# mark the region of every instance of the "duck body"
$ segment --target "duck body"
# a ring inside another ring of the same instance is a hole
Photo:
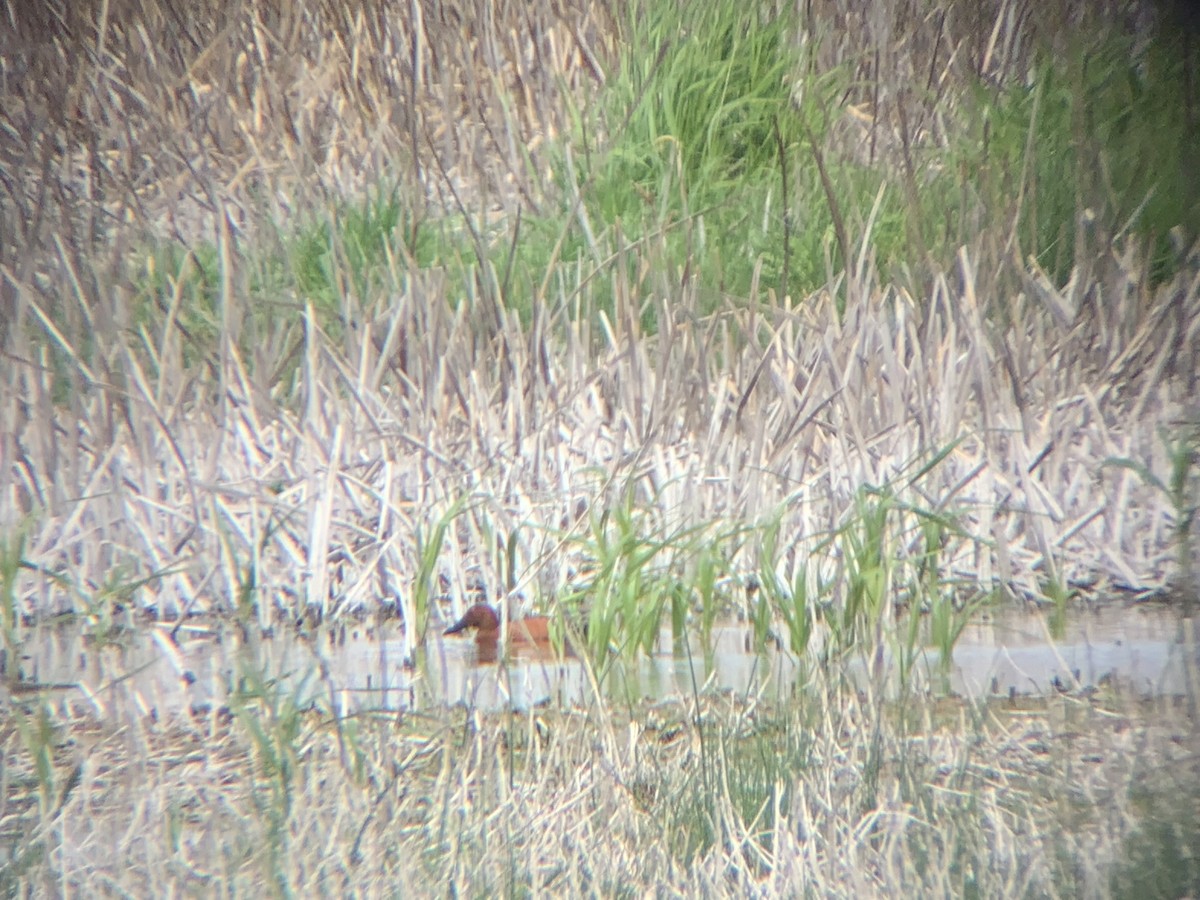
[[[494,646],[499,642],[501,630],[501,622],[499,614],[489,603],[477,603],[469,608],[457,622],[444,631],[445,635],[459,634],[470,629],[476,629],[475,641],[481,646]],[[510,621],[508,625],[508,640],[515,644],[550,644],[550,618],[543,616],[533,616]]]

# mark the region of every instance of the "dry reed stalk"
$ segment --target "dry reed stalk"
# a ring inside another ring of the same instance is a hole
[[[1,514],[10,529],[31,515],[28,561],[43,571],[68,572],[73,591],[26,572],[18,591],[25,612],[74,607],[124,566],[132,575],[167,571],[149,605],[166,614],[228,608],[251,564],[263,593],[262,622],[305,603],[338,614],[408,590],[417,564],[413,534],[463,496],[473,498],[439,573],[456,594],[507,579],[553,594],[587,561],[563,558],[546,534],[577,520],[578,501],[598,515],[629,492],[664,533],[711,521],[758,522],[786,503],[791,566],[817,551],[861,485],[887,483],[913,461],[962,439],[933,480],[911,487],[911,498],[961,515],[967,533],[948,553],[962,574],[1033,596],[1047,573],[1094,589],[1162,587],[1172,559],[1163,499],[1124,470],[1095,480],[1098,463],[1113,454],[1165,464],[1156,431],[1186,404],[1197,359],[1198,284],[1187,268],[1153,291],[1131,240],[1081,270],[1111,301],[1086,307],[1080,279],[1060,290],[1034,265],[1010,297],[1007,329],[991,323],[998,261],[1008,249],[964,241],[954,271],[934,272],[925,295],[889,282],[871,265],[870,240],[882,190],[867,215],[849,278],[797,304],[758,296],[704,318],[696,283],[662,296],[657,337],[642,333],[651,244],[606,247],[595,225],[582,220],[590,257],[605,263],[570,296],[546,296],[528,332],[483,279],[470,297],[449,297],[445,278],[396,261],[386,293],[342,300],[357,327],[337,339],[324,333],[313,309],[243,350],[236,339],[247,324],[248,190],[271,207],[297,183],[313,186],[314,207],[350,189],[397,147],[411,150],[410,179],[466,211],[481,243],[517,196],[538,203],[514,145],[536,146],[562,126],[564,93],[581,91],[612,51],[614,10],[414,5],[404,17],[383,3],[354,13],[316,3],[277,14],[251,3],[228,22],[213,4],[184,24],[150,2],[72,8],[68,26],[9,10],[31,49],[6,48],[4,59],[40,77],[7,81],[7,166],[27,176],[3,200],[23,228],[22,254],[2,257],[6,321],[30,328],[55,354],[9,351],[20,402],[6,407]],[[970,70],[1001,82],[1028,62],[1030,24],[1007,2],[972,12],[953,6],[925,19],[883,4],[826,3],[817,11],[837,35],[819,46],[827,67],[854,57],[873,70],[866,118],[872,154],[903,168],[953,109],[953,87]],[[190,256],[171,274],[158,333],[132,328],[129,297],[100,287],[128,280],[123,254],[139,228],[212,236],[219,256],[215,350],[183,326]],[[503,574],[494,536],[516,534],[520,572]],[[603,278],[618,304],[593,333],[594,290]],[[327,561],[342,560],[345,589],[324,581]],[[924,82],[927,95],[889,93],[887,85]],[[279,377],[300,358],[302,391]],[[104,75],[82,81],[71,59]],[[92,232],[106,220],[108,245]]]
[[[422,896],[448,885],[493,891],[521,884],[547,892],[603,892],[618,885],[690,895],[792,894],[811,890],[831,897],[955,891],[967,849],[979,884],[1002,894],[1063,890],[1062,858],[1079,859],[1069,883],[1103,889],[1107,862],[1119,857],[1140,819],[1129,787],[1157,793],[1180,781],[1188,756],[1177,717],[1063,698],[1026,710],[916,704],[913,730],[898,730],[892,716],[869,701],[831,690],[808,713],[804,754],[760,793],[767,806],[744,805],[747,751],[783,713],[757,701],[717,696],[609,714],[542,710],[519,716],[446,713],[430,718],[359,717],[353,739],[354,763],[343,753],[331,718],[300,711],[295,743],[261,742],[241,717],[154,722],[134,714],[116,731],[71,714],[59,723],[71,739],[49,748],[52,790],[39,798],[33,757],[11,720],[0,732],[8,785],[0,828],[20,864],[5,870],[13,884],[48,883],[106,891],[197,890],[222,893],[273,885],[296,892],[350,887],[369,897],[397,889]],[[704,765],[717,787],[707,812],[688,810],[689,795],[698,800]],[[694,829],[713,835],[689,861],[679,854]]]
[[[298,550],[359,561],[344,577],[356,585],[373,570],[394,586],[413,571],[412,533],[396,532],[395,510],[423,509],[419,522],[461,494],[480,501],[444,572],[453,580],[480,562],[486,583],[502,581],[485,534],[520,534],[520,558],[550,565],[542,589],[560,587],[564,560],[546,560],[529,541],[573,518],[573,497],[602,510],[628,484],[666,531],[712,521],[757,521],[787,501],[785,523],[801,548],[837,523],[858,485],[887,483],[916,458],[966,437],[913,500],[951,505],[969,536],[950,550],[969,574],[990,578],[997,562],[979,549],[1004,534],[1004,578],[1015,591],[1035,594],[1046,567],[1069,561],[1068,580],[1143,588],[1161,586],[1169,571],[1171,541],[1158,497],[1126,470],[1097,481],[1101,461],[1117,453],[1165,466],[1156,431],[1186,404],[1185,385],[1160,379],[1172,342],[1162,340],[1144,376],[1127,383],[1124,403],[1080,359],[1073,374],[1058,366],[1029,367],[1017,406],[1009,371],[992,363],[991,339],[955,305],[936,306],[926,315],[919,353],[903,296],[883,292],[846,322],[831,307],[810,306],[803,323],[779,310],[765,343],[732,341],[718,354],[668,334],[620,344],[575,375],[558,360],[580,353],[545,341],[532,352],[514,333],[482,343],[469,317],[407,298],[386,328],[423,337],[406,353],[405,391],[375,391],[349,374],[387,366],[369,341],[359,346],[352,366],[323,335],[309,331],[302,419],[283,406],[264,416],[246,371],[232,358],[225,382],[231,417],[192,401],[156,409],[147,379],[131,368],[142,402],[123,406],[133,430],[115,429],[106,395],[79,394],[73,407],[36,419],[10,415],[8,431],[23,447],[54,446],[53,431],[77,436],[74,466],[54,452],[26,456],[8,490],[13,511],[19,496],[45,496],[51,484],[63,499],[60,514],[43,515],[31,530],[27,559],[51,571],[67,563],[79,590],[101,583],[113,565],[207,572],[206,598],[191,595],[181,572],[154,598],[159,610],[212,608],[231,595],[248,554],[257,556],[261,585],[294,585]],[[1052,356],[1061,336],[1031,330],[1006,342],[1031,358]],[[219,573],[202,562],[231,539],[233,554]],[[28,604],[46,586],[29,574],[20,589]],[[300,509],[309,509],[309,536],[294,531]],[[37,382],[37,369],[18,362],[24,384]],[[718,318],[731,326],[750,315],[732,309]],[[697,384],[730,384],[731,391],[696,391]],[[1185,284],[1163,285],[1162,297],[1178,297]],[[309,602],[326,603],[330,592],[319,588]],[[1200,298],[1184,293],[1185,300],[1200,316]],[[267,510],[283,528],[265,529]],[[355,460],[349,482],[342,460]],[[336,398],[350,388],[351,406]]]

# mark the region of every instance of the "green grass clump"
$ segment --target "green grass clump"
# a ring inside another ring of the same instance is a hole
[[[624,503],[592,521],[587,532],[573,541],[590,569],[590,578],[561,601],[570,615],[586,609],[588,646],[594,659],[600,662],[602,679],[613,658],[609,651],[631,658],[639,653],[654,654],[665,616],[670,623],[675,640],[685,638],[693,612],[698,612],[701,636],[708,636],[717,617],[729,611],[730,597],[718,587],[718,579],[729,571],[728,559],[736,552],[740,531],[700,526],[676,529],[664,535],[654,528],[652,511],[636,507],[627,496]]]
[[[729,838],[731,820],[748,827],[756,849],[768,855],[772,851],[771,836],[778,825],[777,814],[790,807],[797,785],[813,762],[813,717],[804,711],[805,698],[798,697],[770,710],[769,714],[754,718],[723,715],[698,716],[691,724],[699,746],[698,763],[683,770],[679,783],[659,786],[653,790],[642,788],[648,812],[661,827],[677,859],[686,867],[711,850],[714,844]],[[765,867],[767,857],[749,853],[746,861],[752,868]]]
[[[680,5],[654,2],[634,5],[628,23],[631,52],[621,56],[611,97],[615,113],[624,113],[628,122],[611,157],[616,169],[642,188],[652,189],[669,169],[678,167],[684,190],[717,191],[776,165],[776,130],[781,132],[785,145],[793,145],[803,137],[798,117],[786,114],[795,109],[790,88],[794,53],[788,48],[790,18],[754,5],[728,3]]]
[[[760,533],[757,562],[762,595],[791,652],[804,657],[819,622],[827,634],[826,654],[857,653],[872,649],[882,640],[898,652],[903,674],[920,649],[930,643],[948,665],[955,643],[980,601],[977,597],[965,603],[944,548],[950,537],[965,533],[954,510],[933,508],[907,500],[908,492],[937,467],[953,448],[948,446],[910,475],[881,486],[865,486],[855,494],[854,503],[837,528],[828,534],[807,536],[803,541],[807,554],[782,540],[779,518],[767,523]]]
[[[576,142],[583,145],[577,188],[595,228],[612,241],[625,241],[647,253],[649,244],[674,278],[694,277],[715,290],[713,304],[722,292],[746,298],[756,269],[769,286],[783,288],[780,279],[788,270],[785,254],[795,253],[789,280],[801,291],[825,277],[821,247],[830,223],[811,164],[798,168],[795,160],[806,153],[809,140],[823,135],[839,74],[805,77],[803,93],[796,90],[804,62],[795,40],[795,20],[791,15],[754,4],[678,4],[652,2],[632,4],[621,34],[629,51],[619,58],[601,102],[599,121],[587,122]]]
[[[769,4],[632,2],[618,21],[622,47],[596,97],[574,110],[575,128],[547,147],[553,176],[526,173],[542,197],[539,205],[491,223],[467,201],[436,213],[394,184],[297,220],[249,256],[250,320],[267,319],[244,335],[250,347],[274,320],[297,320],[297,304],[313,302],[322,327],[335,337],[412,270],[437,270],[447,276],[446,300],[456,305],[482,294],[530,319],[534,304],[613,315],[617,290],[605,273],[615,270],[644,294],[675,294],[692,282],[700,284],[704,311],[747,302],[764,287],[795,298],[814,293],[867,257],[885,273],[953,266],[959,246],[981,244],[994,250],[1003,267],[1033,256],[1058,284],[1066,281],[1089,237],[1134,233],[1146,242],[1155,278],[1168,277],[1179,261],[1170,230],[1181,227],[1185,243],[1200,231],[1200,190],[1186,128],[1183,58],[1154,42],[1137,54],[1126,37],[1082,35],[1067,49],[1034,42],[1026,77],[993,81],[975,74],[939,91],[915,89],[876,109],[869,130],[847,126],[847,106],[869,110],[881,87],[862,80],[862,59],[853,55],[816,65],[825,34]],[[179,325],[203,348],[220,328],[221,261],[212,246],[197,246],[184,267],[179,258],[162,260],[146,286],[147,307],[163,311],[177,296]],[[915,123],[944,118],[945,139],[933,141]],[[645,331],[657,330],[652,305],[639,305]],[[894,122],[896,104],[911,109]]]
[[[1200,826],[1197,812],[1200,796],[1194,783],[1189,782],[1164,791],[1163,785],[1143,784],[1135,788],[1136,800],[1144,807],[1145,817],[1138,828],[1126,841],[1123,858],[1114,868],[1110,881],[1111,896],[1125,900],[1152,900],[1193,896],[1200,894]]]
[[[1060,283],[1068,278],[1075,259],[1077,230],[1099,223],[1109,237],[1129,231],[1146,241],[1156,278],[1168,277],[1177,262],[1168,233],[1178,225],[1193,239],[1200,233],[1200,182],[1193,171],[1193,143],[1187,134],[1184,59],[1153,42],[1138,56],[1128,38],[1080,37],[1066,54],[1043,50],[1025,81],[1012,81],[998,89],[983,82],[973,85],[961,119],[969,130],[951,148],[947,166],[940,166],[944,186],[929,193],[941,199],[973,193],[978,199],[961,204],[954,214],[962,218],[974,211],[965,207],[978,204],[990,229],[1014,228],[1022,252],[1032,257]],[[923,209],[925,221],[936,225],[935,209]],[[969,239],[964,229],[955,237]]]

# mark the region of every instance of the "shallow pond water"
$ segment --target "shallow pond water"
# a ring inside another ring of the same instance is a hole
[[[525,708],[542,702],[583,703],[595,690],[582,660],[526,649],[498,662],[481,661],[473,639],[435,635],[415,655],[399,626],[348,624],[322,628],[306,635],[287,633],[266,638],[229,626],[184,626],[173,634],[166,625],[126,629],[116,641],[98,642],[79,625],[33,628],[25,632],[19,654],[3,653],[0,709],[19,697],[39,694],[50,702],[109,719],[186,710],[216,710],[229,703],[231,696],[278,690],[301,705],[317,702],[342,714],[375,709],[414,709],[462,702],[482,709]],[[1145,696],[1185,694],[1196,689],[1200,660],[1195,619],[1183,620],[1174,609],[1104,607],[1070,616],[1058,640],[1052,638],[1046,617],[1009,611],[983,615],[965,629],[947,666],[937,650],[923,649],[905,668],[912,682],[935,693],[976,698],[998,695],[1034,695],[1111,685]],[[696,636],[677,645],[667,630],[661,636],[659,653],[613,664],[604,677],[604,695],[625,700],[664,699],[712,689],[784,695],[816,665],[774,648],[756,654],[749,627],[733,623],[716,626],[707,645]],[[849,660],[845,668],[850,679],[874,678],[893,689],[900,681],[899,663],[890,652],[871,659]]]

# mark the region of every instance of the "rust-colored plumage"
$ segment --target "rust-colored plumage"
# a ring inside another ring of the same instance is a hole
[[[451,636],[471,629],[476,629],[475,640],[480,647],[495,647],[500,638],[501,622],[497,611],[488,603],[477,603],[469,608],[461,619],[447,629],[444,633]],[[550,619],[544,616],[534,616],[512,621],[508,622],[508,641],[514,644],[539,644],[548,645],[550,641]]]

